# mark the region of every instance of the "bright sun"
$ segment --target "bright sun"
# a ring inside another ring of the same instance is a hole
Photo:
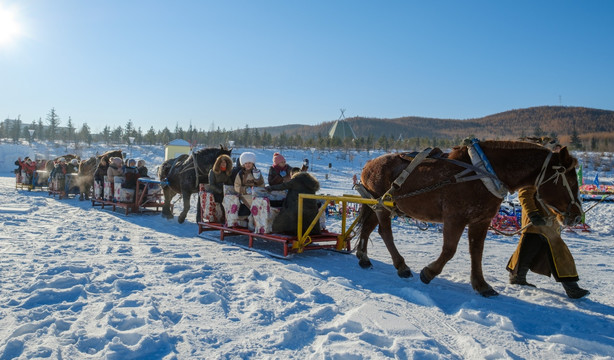
[[[18,37],[21,33],[21,28],[16,18],[16,12],[10,9],[4,8],[0,5],[0,46],[9,44]]]

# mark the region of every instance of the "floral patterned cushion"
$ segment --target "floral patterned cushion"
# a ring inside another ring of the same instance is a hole
[[[215,202],[214,195],[211,193],[204,191],[204,184],[200,184],[199,196],[201,203],[201,215],[202,213],[201,221],[206,222],[218,223],[222,222],[224,215],[223,210],[221,204]]]
[[[232,195],[228,194],[224,196],[223,203],[226,219],[226,226],[230,227],[239,226],[240,218],[238,214],[238,210],[240,205],[239,196],[237,195]]]
[[[251,209],[251,213],[253,217],[254,223],[254,232],[262,234],[265,233],[272,233],[272,225],[275,218],[280,212],[280,208],[271,207],[269,198],[265,197],[254,197]]]

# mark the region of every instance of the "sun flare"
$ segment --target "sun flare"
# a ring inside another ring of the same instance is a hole
[[[0,46],[9,44],[15,40],[21,33],[21,27],[17,19],[16,12],[10,9],[4,8],[0,5]]]

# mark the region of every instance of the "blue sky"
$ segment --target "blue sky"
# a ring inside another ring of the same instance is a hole
[[[54,106],[64,126],[69,116],[77,127],[86,122],[94,131],[124,125],[130,120],[143,130],[194,126],[201,129],[259,127],[298,123],[311,125],[337,119],[344,107],[346,117],[359,116],[390,118],[405,116],[468,119],[514,109],[545,105],[578,106],[614,110],[614,1],[308,1],[276,0],[248,1],[34,0],[0,1],[0,16],[10,16],[18,29],[2,29],[11,33],[8,39],[0,34],[0,118],[19,118],[26,123],[45,117]]]

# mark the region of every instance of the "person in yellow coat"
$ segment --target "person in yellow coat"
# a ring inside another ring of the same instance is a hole
[[[530,224],[522,233],[518,246],[508,262],[507,269],[510,273],[510,283],[519,285],[536,286],[527,282],[526,277],[529,270],[542,275],[553,276],[557,282],[561,282],[568,296],[575,299],[583,297],[590,292],[579,287],[577,283],[579,279],[572,254],[561,237],[561,226],[557,220],[555,214],[549,209],[545,209],[537,203],[535,187],[527,187],[518,191],[518,197],[522,207],[522,226]]]

